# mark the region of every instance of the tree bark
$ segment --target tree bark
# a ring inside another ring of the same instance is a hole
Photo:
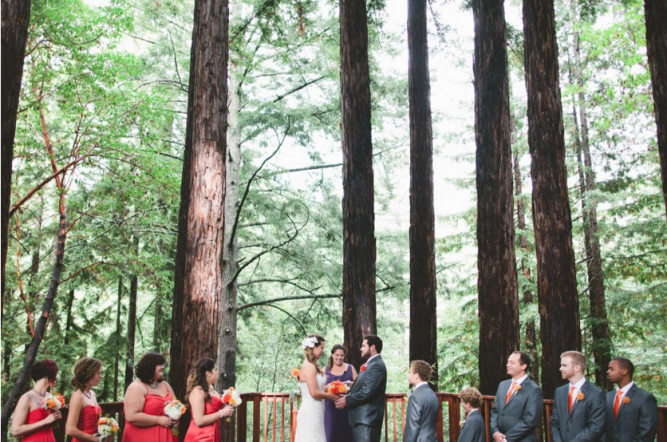
[[[8,428],[9,418],[13,412],[20,397],[23,391],[24,386],[28,379],[29,372],[35,360],[46,329],[46,325],[57,294],[63,262],[66,240],[68,231],[67,226],[67,217],[66,192],[62,185],[59,185],[59,215],[60,221],[55,253],[55,262],[49,287],[43,306],[41,315],[35,327],[35,335],[26,354],[26,358],[10,395],[3,407],[2,414],[2,426],[3,430]],[[7,434],[4,430],[1,437],[6,440]]]
[[[653,90],[654,110],[657,128],[657,135],[661,174],[663,195],[665,203],[666,217],[667,215],[667,26],[667,3],[663,0],[644,0],[646,23],[646,29],[647,51]]]
[[[377,329],[376,318],[375,277],[376,242],[374,235],[374,200],[371,125],[371,100],[368,55],[368,37],[366,4],[364,0],[340,0],[340,64],[343,167],[343,316],[344,342],[348,349],[347,360],[358,369],[363,362],[359,351],[365,334],[375,334]]]
[[[125,376],[124,381],[125,389],[128,388],[134,377],[134,369],[135,353],[134,349],[135,343],[135,337],[137,314],[137,303],[138,281],[138,276],[136,272],[131,275],[130,282],[129,302],[128,307],[127,338]],[[135,252],[138,260],[139,248],[139,238],[135,235],[133,240]]]
[[[410,323],[409,360],[423,360],[435,367],[433,380],[437,381],[437,309],[435,255],[434,245],[435,239],[433,180],[433,151],[427,29],[427,0],[408,0],[409,95],[410,125],[410,226],[409,234],[410,246]],[[437,383],[430,383],[431,388],[437,391]]]
[[[239,193],[241,152],[240,145],[240,131],[239,122],[240,98],[239,83],[235,69],[231,70],[229,84],[230,91],[229,108],[229,127],[227,136],[228,146],[228,152],[226,160],[226,173],[225,217],[226,221],[224,231],[223,272],[224,287],[222,293],[220,315],[218,361],[218,365],[220,373],[217,384],[218,389],[222,390],[236,385],[237,327],[238,306],[237,302],[238,288],[238,240],[235,223],[240,209]],[[238,7],[233,11],[239,11]]]
[[[503,0],[473,0],[475,26],[475,55],[474,59],[475,91],[475,136],[477,148],[476,157],[478,265],[478,287],[480,334],[479,360],[480,390],[483,394],[493,395],[501,381],[507,378],[506,367],[507,356],[519,349],[519,323],[515,245],[511,136],[506,35]]]
[[[14,142],[16,127],[17,113],[20,95],[26,44],[30,18],[31,0],[2,0],[2,16],[1,37],[2,53],[1,57],[2,73],[1,78],[2,93],[1,164],[1,267],[2,293],[4,298],[6,284],[5,269],[7,256],[9,211],[11,199],[12,169]]]
[[[170,378],[176,397],[184,398],[188,371],[201,357],[211,357],[217,354],[220,298],[222,291],[222,261],[224,216],[227,113],[228,7],[228,0],[195,0],[186,139],[176,264],[174,296]]]
[[[116,401],[118,400],[119,366],[121,362],[119,362],[121,350],[121,314],[122,292],[123,287],[122,280],[122,276],[119,276],[118,286],[118,290],[116,326],[116,350],[114,358],[114,371],[113,394],[113,400]]]
[[[559,83],[558,52],[556,38],[553,0],[524,0],[523,11],[526,84],[528,99],[528,138],[532,164],[532,204],[537,264],[538,296],[541,322],[540,331],[542,346],[542,387],[546,397],[551,398],[555,389],[563,383],[559,370],[561,353],[567,350],[581,350],[581,338],[575,267],[571,230],[571,215],[569,206],[562,115],[562,106]]]
[[[595,175],[593,169],[588,134],[587,105],[580,53],[579,38],[579,33],[575,32],[574,40],[575,62],[575,74],[578,90],[579,114],[581,129],[580,134],[577,122],[576,106],[573,110],[575,125],[575,140],[580,186],[584,233],[584,238],[590,306],[592,343],[595,365],[595,379],[597,385],[605,390],[611,390],[613,384],[607,378],[606,373],[611,357],[611,342],[606,308],[604,276],[602,266],[601,251],[598,233],[597,206],[595,199],[590,194],[596,190]]]

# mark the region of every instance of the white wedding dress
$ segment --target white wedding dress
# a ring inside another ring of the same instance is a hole
[[[310,394],[307,384],[304,382],[299,382],[302,398],[300,407],[297,416],[297,425],[295,437],[295,442],[326,442],[324,419],[325,402],[321,399],[314,399]],[[322,374],[317,374],[316,378],[317,380],[318,390],[323,391],[323,388],[326,383],[326,376]]]

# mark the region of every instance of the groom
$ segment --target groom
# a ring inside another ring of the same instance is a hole
[[[336,403],[337,408],[349,407],[349,421],[354,433],[356,442],[379,442],[380,440],[384,412],[387,375],[386,367],[380,354],[382,350],[382,340],[376,335],[365,335],[362,343],[361,350],[362,358],[367,359],[360,369],[360,373],[349,394],[338,399]]]

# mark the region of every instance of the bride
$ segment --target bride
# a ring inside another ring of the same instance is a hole
[[[324,352],[324,337],[314,334],[302,340],[302,344],[305,354],[299,377],[302,400],[301,406],[297,415],[297,425],[295,437],[295,442],[326,442],[324,422],[324,400],[330,399],[335,401],[339,396],[323,392],[323,388],[326,382],[326,377],[318,364],[318,360]]]

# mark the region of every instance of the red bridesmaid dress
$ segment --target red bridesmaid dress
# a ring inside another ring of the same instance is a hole
[[[97,423],[101,414],[101,407],[98,405],[88,405],[83,407],[80,413],[79,419],[77,424],[77,428],[83,432],[92,435],[97,433]],[[84,442],[73,437],[72,442]]]
[[[184,442],[215,442],[220,441],[221,437],[220,418],[212,424],[201,427],[198,427],[193,420],[191,420]],[[205,403],[205,414],[207,415],[219,412],[224,406],[220,397],[216,396],[211,396],[211,401]]]
[[[52,425],[47,425],[24,437],[23,436],[22,442],[55,442],[55,438],[53,434]],[[29,412],[27,418],[26,424],[32,424],[40,421],[46,418],[51,412],[42,408],[38,408]]]
[[[178,436],[173,434],[173,429],[156,425],[148,427],[136,427],[126,420],[122,440],[122,442],[179,442]],[[145,403],[142,411],[147,414],[157,416],[164,416],[165,403],[171,401],[174,397],[168,392],[164,397],[156,394],[147,394],[145,397]]]

